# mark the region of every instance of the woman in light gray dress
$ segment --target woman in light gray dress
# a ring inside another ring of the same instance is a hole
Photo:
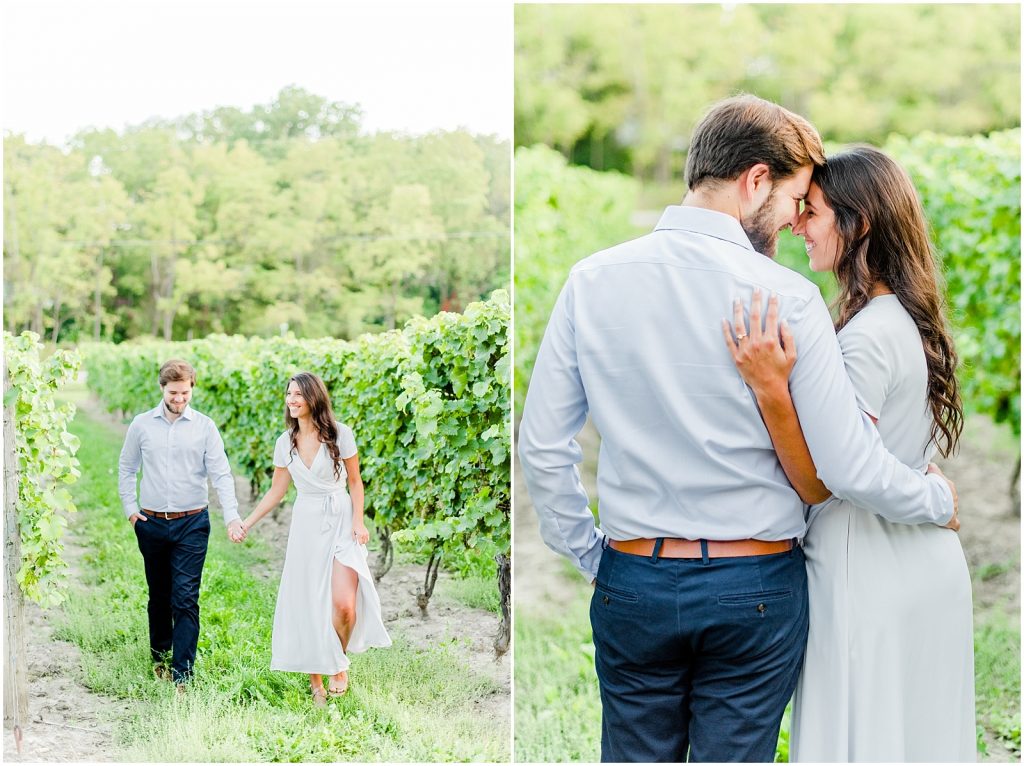
[[[765,412],[765,421],[791,484],[812,507],[804,546],[808,570],[810,629],[804,665],[794,700],[790,745],[790,760],[828,762],[943,762],[976,760],[971,582],[957,533],[956,513],[945,528],[929,524],[914,525],[876,515],[833,497],[818,479],[810,456],[790,409],[783,420]],[[955,449],[963,423],[956,373],[957,356],[945,320],[925,218],[910,178],[893,160],[874,148],[858,147],[834,156],[815,175],[794,233],[804,237],[812,271],[834,270],[840,285],[837,328],[840,347],[861,408],[874,422],[887,449],[906,464],[925,472],[937,448],[945,457]],[[777,328],[778,299],[770,299],[765,334],[773,343],[746,340],[741,309],[736,321],[738,342],[726,337],[741,374],[755,392],[784,387],[798,351],[786,327]],[[751,327],[760,326],[760,298],[751,306]]]
[[[348,691],[348,653],[365,651],[368,647],[386,647],[392,644],[382,621],[380,603],[367,562],[366,542],[370,536],[363,522],[363,490],[353,429],[335,421],[326,387],[316,375],[301,372],[288,382],[285,419],[289,429],[278,438],[274,452],[275,471],[271,488],[242,525],[246,533],[283,498],[290,482],[294,481],[297,490],[273,625],[271,669],[309,673],[314,704],[324,705],[328,696],[338,696]],[[323,685],[323,676],[330,677],[326,691]]]

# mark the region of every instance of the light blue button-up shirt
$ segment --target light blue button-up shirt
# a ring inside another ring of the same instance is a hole
[[[701,207],[669,206],[653,233],[595,254],[574,265],[554,307],[535,364],[519,430],[519,452],[524,475],[547,546],[568,557],[589,580],[595,578],[606,536],[617,540],[658,537],[781,540],[805,535],[805,507],[785,476],[751,391],[744,383],[722,339],[721,320],[731,318],[734,297],[749,305],[754,288],[780,296],[780,317],[789,321],[799,356],[790,377],[790,389],[819,477],[834,495],[892,520],[907,523],[945,523],[953,516],[952,494],[943,479],[908,468],[886,451],[871,420],[858,409],[829,314],[816,285],[755,251],[736,218]],[[583,457],[575,438],[589,414],[601,436],[597,478],[600,528],[596,527],[577,468]]]
[[[239,518],[233,479],[221,436],[213,420],[188,406],[174,422],[168,421],[162,401],[156,408],[136,416],[129,427],[119,459],[119,491],[125,515],[130,517],[142,508],[159,512],[179,512],[205,507],[208,503],[208,477],[213,483],[222,507],[225,525]],[[136,476],[141,466],[143,470],[138,500],[136,496]]]

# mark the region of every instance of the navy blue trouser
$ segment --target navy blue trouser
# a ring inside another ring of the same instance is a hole
[[[200,513],[171,520],[146,515],[146,521],[137,521],[134,527],[140,551],[143,557],[149,593],[148,614],[151,651],[154,662],[160,662],[168,651],[172,651],[171,673],[174,682],[185,682],[191,677],[199,637],[199,592],[210,530],[208,510]]]
[[[796,685],[805,650],[808,628],[807,583],[803,550],[798,546],[789,552],[762,556],[709,559],[669,559],[625,554],[608,547],[603,551],[590,610],[602,704],[602,762],[773,762],[782,715]]]

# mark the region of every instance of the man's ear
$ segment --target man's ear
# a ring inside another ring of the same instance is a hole
[[[741,199],[750,210],[756,210],[767,200],[771,193],[772,183],[770,168],[765,163],[757,163],[742,173],[739,178]]]

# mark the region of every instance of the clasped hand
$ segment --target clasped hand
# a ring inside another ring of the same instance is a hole
[[[227,530],[228,537],[232,542],[239,543],[243,542],[246,539],[248,531],[245,526],[240,520],[236,519],[229,523]]]

